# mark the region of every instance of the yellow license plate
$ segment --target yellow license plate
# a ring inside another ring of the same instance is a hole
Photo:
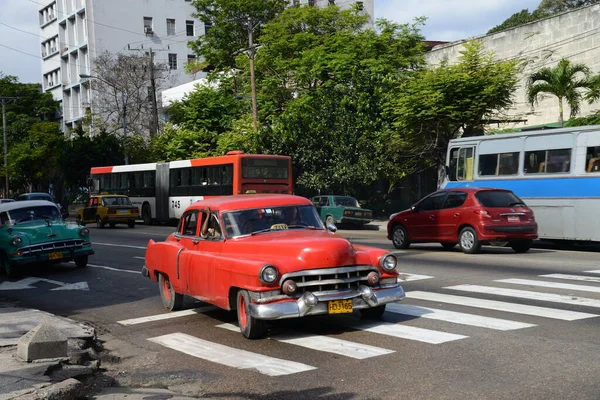
[[[352,300],[350,299],[348,300],[341,300],[329,301],[328,304],[328,313],[330,314],[347,313],[352,313],[353,310],[352,305]]]
[[[63,258],[63,256],[62,252],[53,252],[48,255],[48,259],[51,260],[58,260]]]

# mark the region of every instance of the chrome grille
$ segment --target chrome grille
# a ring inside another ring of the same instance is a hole
[[[280,285],[288,279],[292,279],[297,285],[298,289],[297,294],[300,295],[308,291],[314,293],[321,293],[343,291],[357,290],[360,285],[367,284],[367,276],[371,271],[379,272],[377,268],[372,266],[349,266],[351,267],[331,268],[301,271],[283,275],[280,281]]]
[[[82,239],[72,239],[68,240],[64,240],[52,242],[48,242],[44,243],[27,246],[18,249],[22,256],[32,255],[36,255],[44,252],[48,252],[80,249],[86,246],[90,245],[90,243],[86,242]]]

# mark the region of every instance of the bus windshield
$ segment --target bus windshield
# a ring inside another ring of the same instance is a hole
[[[242,179],[288,179],[288,160],[284,159],[251,158],[244,158],[242,161]]]

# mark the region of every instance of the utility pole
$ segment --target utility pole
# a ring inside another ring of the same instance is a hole
[[[154,53],[152,49],[150,49],[150,66],[149,64],[150,72],[151,87],[152,113],[152,124],[151,135],[158,133],[158,114],[156,94],[156,88],[154,72]]]
[[[2,108],[3,130],[4,154],[5,179],[5,190],[4,197],[8,199],[9,193],[9,176],[8,172],[7,151],[7,146],[6,123],[6,101],[13,101],[19,99],[16,97],[0,97],[0,101],[2,102]]]
[[[248,17],[248,25],[249,47],[250,76],[251,82],[252,114],[253,112],[253,126],[255,131],[259,130],[258,129],[257,98],[256,93],[255,70],[254,66],[255,54],[255,50],[253,42],[253,32],[254,28],[251,17]]]
[[[129,164],[129,161],[127,153],[127,143],[126,141],[127,135],[126,110],[127,112],[126,101],[126,95],[125,90],[122,90],[122,96],[123,116],[122,120],[123,130],[123,137],[125,142],[124,151],[124,161],[126,165]]]

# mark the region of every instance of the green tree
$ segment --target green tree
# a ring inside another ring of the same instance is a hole
[[[549,14],[553,14],[567,11],[581,7],[592,5],[600,2],[600,0],[542,0],[539,6],[538,5],[538,10]]]
[[[517,86],[520,64],[518,60],[496,60],[493,53],[486,52],[479,41],[471,41],[465,44],[457,64],[449,65],[445,63],[437,67],[423,71],[412,79],[405,80],[398,85],[397,92],[398,96],[388,103],[389,111],[394,117],[394,128],[389,131],[386,141],[390,159],[398,159],[399,163],[407,164],[424,163],[438,166],[439,178],[443,178],[443,169],[448,142],[459,135],[470,136],[483,134],[486,125],[502,118],[501,114],[513,105],[514,93]]]
[[[508,29],[514,28],[525,24],[539,20],[548,16],[549,14],[548,12],[538,9],[537,9],[530,13],[528,9],[524,9],[519,12],[515,13],[503,22],[495,27],[489,30],[486,34],[491,34]]]
[[[286,0],[193,0],[192,4],[197,11],[193,16],[203,22],[206,28],[206,34],[200,36],[196,42],[190,42],[189,46],[210,65],[219,70],[228,70],[236,66],[236,55],[242,49],[248,48],[249,40],[249,32],[252,31],[254,40],[258,39],[261,35],[263,24],[270,21],[282,12],[290,2]]]
[[[590,86],[589,76],[590,72],[589,68],[584,64],[578,63],[572,63],[567,59],[562,59],[553,67],[548,67],[540,69],[529,76],[527,84],[527,98],[530,104],[534,107],[538,102],[539,96],[543,94],[549,94],[557,97],[559,105],[559,124],[564,127],[563,109],[565,100],[570,108],[570,115],[572,119],[580,110],[580,106],[583,96],[582,89],[588,89]]]

